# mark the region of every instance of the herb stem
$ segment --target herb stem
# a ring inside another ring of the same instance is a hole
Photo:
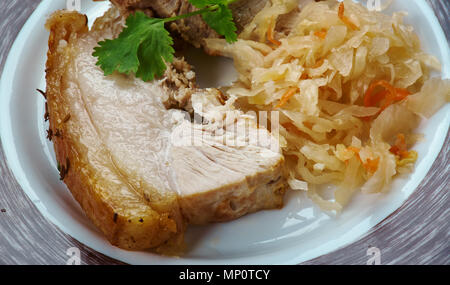
[[[219,5],[212,5],[201,9],[200,9],[196,11],[180,15],[172,17],[162,19],[163,22],[165,23],[175,21],[193,16],[201,14],[203,14],[206,12],[212,12],[218,9],[219,7]],[[228,0],[226,4],[227,5],[237,1],[238,0]]]
[[[206,7],[204,8],[196,11],[185,14],[180,15],[163,19],[164,24],[165,23],[175,21],[193,16],[197,15],[202,14],[208,11],[213,11],[215,10],[220,6],[216,5],[212,5],[214,6]]]

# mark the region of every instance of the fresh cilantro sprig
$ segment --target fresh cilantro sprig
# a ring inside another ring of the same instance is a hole
[[[164,19],[156,18],[152,18],[139,11],[129,16],[126,21],[126,26],[116,39],[109,39],[99,42],[97,47],[94,48],[93,56],[98,58],[97,65],[101,67],[105,75],[109,75],[116,71],[125,74],[135,73],[135,75],[145,81],[150,81],[157,77],[162,76],[166,68],[166,62],[172,62],[174,57],[173,40],[168,32],[165,28],[165,23],[179,20],[197,15],[201,15],[204,21],[219,34],[225,37],[226,41],[230,43],[237,41],[236,28],[231,11],[228,5],[237,0],[189,0],[190,3],[198,9],[197,11]]]

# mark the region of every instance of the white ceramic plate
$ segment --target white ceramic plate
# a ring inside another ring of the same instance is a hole
[[[281,210],[264,211],[249,215],[232,222],[189,228],[186,239],[192,250],[182,258],[163,257],[147,252],[131,252],[112,247],[86,217],[63,183],[59,179],[52,146],[45,138],[46,125],[43,120],[44,100],[34,89],[39,88],[45,90],[44,69],[46,57],[48,33],[44,29],[45,19],[51,12],[65,7],[65,1],[50,1],[45,0],[38,7],[24,26],[12,47],[4,69],[0,87],[0,107],[1,137],[8,163],[18,182],[43,215],[65,232],[90,247],[113,258],[132,264],[296,264],[330,252],[357,240],[377,224],[401,206],[415,189],[427,173],[442,147],[450,123],[449,104],[428,120],[420,125],[420,132],[425,134],[426,140],[414,148],[420,153],[415,172],[410,176],[396,178],[387,194],[358,195],[339,217],[330,216],[318,209],[302,192],[292,192],[288,194],[285,207]],[[443,77],[448,78],[450,73],[449,48],[443,32],[430,7],[422,0],[396,0],[388,12],[402,10],[407,11],[409,15],[406,21],[414,26],[423,44],[425,51],[438,57],[443,65]],[[109,4],[82,0],[82,12],[92,19],[102,14]]]

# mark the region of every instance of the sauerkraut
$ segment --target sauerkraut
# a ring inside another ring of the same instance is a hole
[[[367,194],[385,191],[388,185],[396,174],[412,168],[418,155],[411,148],[418,136],[413,132],[421,116],[429,117],[450,99],[450,81],[429,77],[432,69],[439,71],[440,65],[436,58],[423,52],[420,47],[420,42],[412,27],[404,24],[403,18],[407,14],[400,12],[390,15],[368,10],[365,6],[347,0],[342,3],[335,1],[312,2],[299,9],[299,0],[272,0],[241,33],[238,43],[230,44],[221,39],[207,39],[207,46],[212,52],[232,57],[239,74],[238,81],[225,91],[242,108],[254,111],[261,110],[278,110],[280,114],[280,141],[287,161],[286,170],[289,184],[293,189],[306,190],[310,198],[325,210],[341,211],[358,189]],[[330,183],[337,185],[332,201],[324,199],[317,190],[319,186]]]

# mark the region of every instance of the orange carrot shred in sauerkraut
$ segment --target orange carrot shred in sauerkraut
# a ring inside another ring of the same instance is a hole
[[[290,87],[282,97],[280,100],[280,101],[275,107],[275,108],[279,108],[286,104],[289,99],[295,95],[296,92],[297,94],[298,88],[296,87]]]
[[[350,147],[347,147],[347,150],[354,152],[354,153],[361,164],[365,169],[368,172],[373,174],[374,173],[375,173],[378,168],[379,163],[380,159],[379,157],[375,158],[376,159],[367,158],[365,164],[362,160],[359,154],[360,153],[360,149],[356,147],[352,146],[348,146]],[[346,161],[346,165],[348,162],[349,161]]]
[[[347,18],[344,14],[344,4],[342,1],[338,9],[338,15],[341,20],[349,27],[353,30],[359,30],[359,28]]]
[[[394,145],[390,148],[390,152],[402,158],[404,158],[408,156],[407,146],[405,136],[405,135],[401,133],[399,134],[398,134],[395,142]]]
[[[270,23],[267,32],[267,37],[268,41],[272,43],[277,46],[280,46],[281,44],[281,42],[277,40],[273,37],[273,34],[275,26],[275,17],[272,17],[270,21]]]
[[[384,100],[384,103],[380,107],[379,113],[381,112],[389,106],[394,103],[402,100],[406,98],[411,93],[407,89],[401,88],[396,88],[386,81],[384,80],[376,80],[370,84],[365,94],[364,99],[364,107],[373,107],[377,106],[380,102]],[[373,92],[380,87],[384,89],[378,92]],[[369,119],[372,117],[365,117],[365,119]]]
[[[327,35],[327,30],[325,29],[321,29],[320,31],[316,31],[315,30],[314,35],[322,39],[325,39]]]
[[[367,172],[372,173],[372,174],[376,172],[377,171],[380,159],[378,156],[377,158],[373,159],[368,158],[366,163],[363,164],[363,165]]]

